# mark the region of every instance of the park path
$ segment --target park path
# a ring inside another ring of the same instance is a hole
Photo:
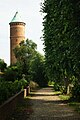
[[[72,108],[66,104],[66,103],[59,99],[59,97],[54,94],[52,87],[46,87],[48,88],[43,88],[39,90],[35,91],[37,92],[32,92],[31,96],[32,94],[32,96],[26,99],[25,98],[25,102],[26,104],[24,104],[20,107],[22,108],[18,108],[10,119],[7,120],[80,120],[80,114],[79,114],[72,109],[74,108]],[[27,106],[25,105],[27,104]]]
[[[33,112],[32,113],[28,119],[29,120],[80,120],[80,115],[73,110],[73,108],[72,108],[62,101],[61,101],[59,97],[55,95],[54,94],[52,87],[49,87],[41,89],[34,93],[34,95],[30,98],[31,100]]]

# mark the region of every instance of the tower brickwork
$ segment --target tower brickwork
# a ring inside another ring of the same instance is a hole
[[[10,62],[11,64],[15,64],[16,63],[16,59],[13,51],[14,48],[19,45],[19,43],[23,40],[25,40],[25,24],[21,19],[21,18],[18,13],[17,11],[16,13],[12,20],[9,24],[10,24]]]

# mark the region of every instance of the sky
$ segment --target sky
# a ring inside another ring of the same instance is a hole
[[[41,11],[40,13],[41,8],[40,4],[42,0],[0,0],[0,59],[4,59],[4,60],[9,66],[10,62],[10,28],[9,24],[14,16],[16,12],[17,11],[18,11],[21,17],[26,24],[25,29],[25,37],[33,41],[37,44],[37,50],[42,54],[44,54],[43,47],[44,49],[43,42],[40,38],[41,38],[43,33],[42,32],[43,28],[42,24],[43,18]]]

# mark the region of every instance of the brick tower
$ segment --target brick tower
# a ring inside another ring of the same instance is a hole
[[[11,22],[9,23],[10,27],[10,62],[11,64],[15,64],[16,63],[16,59],[13,51],[14,48],[19,45],[19,43],[23,40],[25,40],[25,23],[22,21],[20,16],[18,12],[16,12]]]

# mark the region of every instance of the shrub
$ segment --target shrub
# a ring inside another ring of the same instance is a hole
[[[27,81],[22,79],[23,80],[18,80],[20,81],[16,80],[14,82],[10,81],[0,81],[0,104],[1,104],[6,100],[11,97],[22,89],[26,86],[27,86]]]
[[[54,90],[56,91],[60,91],[60,85],[59,84],[55,82],[54,85]]]
[[[76,100],[80,101],[80,84],[75,84],[72,90],[72,98],[74,98]]]
[[[10,94],[9,91],[8,87],[8,83],[6,82],[0,82],[0,104],[6,100],[7,100]]]
[[[18,86],[20,89],[24,89],[27,85],[28,87],[28,83],[27,80],[23,79],[21,79],[18,84]]]
[[[61,86],[60,89],[60,90],[62,94],[66,94],[66,87],[65,86]]]

